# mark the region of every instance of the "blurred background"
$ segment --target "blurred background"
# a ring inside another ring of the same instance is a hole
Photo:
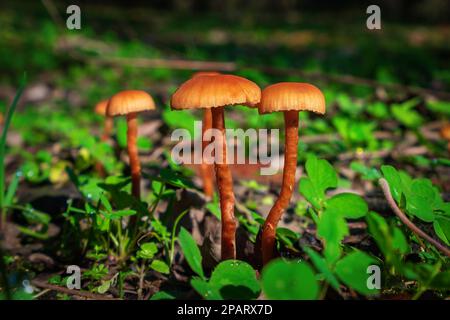
[[[440,139],[438,132],[449,113],[450,85],[450,3],[444,0],[414,1],[376,1],[381,9],[381,30],[368,30],[366,26],[368,1],[274,1],[270,0],[250,1],[126,1],[77,1],[81,11],[81,30],[68,30],[66,26],[67,8],[73,1],[7,1],[0,4],[0,108],[5,109],[12,99],[22,74],[27,72],[28,84],[13,121],[10,146],[27,159],[36,157],[24,153],[23,146],[44,149],[56,142],[89,150],[89,156],[106,159],[105,151],[99,154],[92,135],[98,133],[102,118],[92,114],[92,108],[97,102],[123,89],[143,89],[152,94],[157,101],[158,111],[142,117],[157,124],[142,128],[141,151],[146,152],[166,143],[162,140],[174,128],[184,127],[192,131],[192,121],[201,115],[184,112],[169,112],[168,105],[170,94],[195,71],[206,70],[237,74],[249,78],[263,87],[278,81],[304,81],[314,83],[322,89],[327,99],[327,116],[323,118],[302,114],[302,129],[305,136],[311,136],[301,142],[299,153],[301,162],[310,151],[332,160],[350,161],[359,157],[373,165],[396,161],[405,155],[402,143],[408,133],[412,137],[409,146],[416,146],[420,139],[421,150],[406,154],[414,172],[419,165],[436,174],[432,159],[446,157],[446,143]],[[261,117],[254,111],[238,107],[236,112],[230,111],[227,117],[228,127],[281,127],[282,117],[276,114]],[[118,143],[125,146],[125,122],[119,119],[117,123]],[[416,130],[424,130],[418,139]],[[113,163],[107,169],[114,172]]]

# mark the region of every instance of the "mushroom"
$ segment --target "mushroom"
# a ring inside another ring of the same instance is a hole
[[[144,111],[155,109],[155,105],[152,97],[144,91],[134,90],[126,90],[115,94],[109,101],[106,112],[107,116],[115,116],[126,115],[127,123],[127,148],[129,157],[132,181],[132,194],[136,199],[140,200],[140,182],[141,172],[137,146],[138,127],[137,120],[137,113]]]
[[[109,100],[105,99],[96,104],[95,109],[95,113],[97,114],[105,117],[104,124],[103,135],[102,133],[101,140],[103,141],[107,141],[111,135],[112,130],[113,126],[113,118],[109,116],[106,115],[106,111]]]
[[[310,111],[321,114],[325,114],[325,100],[321,91],[316,87],[310,84],[304,83],[284,82],[268,86],[262,91],[261,100],[259,107],[259,113],[264,114],[279,111],[284,112],[285,130],[285,151],[283,177],[281,191],[278,198],[268,214],[262,229],[261,245],[263,264],[267,264],[274,256],[275,248],[276,228],[279,221],[291,198],[294,188],[297,159],[299,112],[303,110]]]
[[[207,163],[203,160],[200,168],[202,177],[204,194],[211,199],[213,196],[214,191],[213,180],[213,166]],[[202,160],[203,156],[204,150],[209,143],[209,142],[204,139],[205,132],[212,127],[212,116],[211,109],[205,108],[203,112],[202,131]],[[191,78],[199,76],[203,76],[218,75],[221,73],[210,71],[205,71],[201,72],[197,72],[193,74]]]
[[[450,153],[450,123],[447,123],[441,128],[440,133],[441,137],[447,141],[448,142],[447,147],[447,148]]]
[[[219,74],[217,75],[199,76],[192,78],[181,85],[173,95],[171,99],[171,107],[174,109],[183,109],[198,108],[211,109],[212,115],[212,127],[220,131],[221,135],[216,138],[220,141],[214,141],[222,150],[221,155],[221,159],[216,159],[215,164],[216,179],[218,187],[220,203],[222,228],[221,239],[221,256],[222,260],[231,259],[236,259],[235,237],[236,229],[236,221],[234,215],[234,198],[232,177],[231,172],[226,162],[226,141],[224,117],[224,107],[231,105],[242,104],[253,108],[259,102],[261,94],[260,88],[254,83],[244,78],[232,75],[225,75]]]

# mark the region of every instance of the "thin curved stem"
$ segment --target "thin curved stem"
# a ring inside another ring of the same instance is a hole
[[[131,113],[127,115],[127,148],[129,157],[131,173],[132,183],[132,195],[138,200],[140,200],[140,185],[141,171],[139,158],[138,154],[137,143],[138,128],[137,119],[137,113]]]
[[[205,163],[203,153],[206,147],[211,141],[205,141],[204,138],[205,133],[208,129],[212,128],[212,114],[211,109],[204,109],[204,113],[202,127],[202,157],[201,172],[202,176],[204,193],[207,197],[212,198],[214,191],[213,180],[212,175],[213,177],[213,166],[209,164]]]
[[[232,259],[236,258],[235,238],[236,228],[236,222],[234,214],[234,198],[232,176],[226,160],[227,156],[226,148],[226,139],[223,107],[212,108],[212,116],[213,128],[217,129],[221,131],[220,137],[216,137],[220,140],[215,144],[222,148],[221,160],[216,158],[215,165],[216,180],[218,187],[220,201],[222,229],[221,248],[221,256],[222,260]]]
[[[298,111],[284,111],[285,127],[285,151],[283,177],[282,186],[280,194],[274,205],[268,215],[263,226],[261,241],[262,257],[264,266],[274,257],[275,253],[276,228],[291,198],[293,192],[295,181],[295,175],[297,163],[298,130],[299,120]]]
[[[408,218],[397,205],[395,201],[392,196],[388,182],[383,178],[379,179],[379,183],[381,187],[387,201],[389,205],[394,212],[401,221],[414,233],[418,236],[424,239],[432,244],[443,253],[450,258],[450,250],[446,247],[431,237],[419,228],[411,221]]]

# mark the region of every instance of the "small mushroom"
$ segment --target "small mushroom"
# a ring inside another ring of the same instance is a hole
[[[447,148],[450,153],[450,123],[447,123],[441,128],[440,133],[441,137],[447,141],[448,142],[447,147]]]
[[[97,114],[105,117],[104,124],[103,133],[101,137],[101,141],[107,141],[110,137],[112,132],[113,126],[113,118],[109,116],[106,115],[106,111],[108,104],[109,100],[105,99],[96,104],[95,109],[95,113]]]
[[[200,168],[202,177],[204,194],[211,199],[213,196],[214,191],[213,178],[213,166],[202,161],[201,167]],[[203,113],[202,130],[202,158],[203,156],[204,150],[209,143],[209,142],[204,139],[205,132],[212,127],[212,116],[211,109],[207,108],[209,109],[204,109]],[[210,71],[205,71],[201,72],[197,72],[193,74],[191,78],[199,76],[203,76],[218,75],[221,73]]]
[[[222,150],[221,155],[222,158],[215,162],[215,171],[219,194],[221,211],[222,232],[221,243],[221,256],[222,260],[231,259],[236,259],[235,235],[237,226],[234,214],[234,198],[232,177],[231,172],[226,161],[226,141],[224,117],[224,107],[232,105],[241,104],[253,107],[259,102],[261,94],[260,88],[254,83],[244,78],[232,75],[219,75],[198,76],[192,78],[181,85],[173,95],[171,99],[171,107],[174,109],[181,109],[200,108],[211,109],[212,115],[212,128],[220,130],[221,134],[215,144],[220,146]]]
[[[299,112],[303,110],[310,111],[321,114],[325,114],[325,100],[321,91],[316,87],[310,84],[304,83],[294,83],[284,82],[268,86],[262,91],[259,109],[260,114],[282,111],[284,113],[285,129],[285,151],[283,177],[281,192],[278,198],[269,213],[263,226],[262,233],[261,244],[263,263],[266,264],[274,257],[275,250],[276,228],[279,221],[291,198],[294,188],[297,159]]]
[[[106,112],[107,116],[115,116],[126,115],[127,123],[127,148],[129,157],[132,181],[132,194],[136,199],[140,200],[140,182],[141,172],[137,146],[138,127],[137,118],[137,113],[155,109],[155,105],[152,97],[144,91],[134,90],[126,90],[115,94],[109,101]]]

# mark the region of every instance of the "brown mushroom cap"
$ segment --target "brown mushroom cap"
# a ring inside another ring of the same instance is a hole
[[[260,114],[269,113],[277,111],[285,111],[296,110],[300,111],[304,110],[322,114],[325,114],[325,98],[321,91],[316,87],[310,84],[305,83],[287,82],[283,82],[267,86],[262,92],[261,97],[261,101],[258,108]]]
[[[202,75],[196,76],[183,83],[172,96],[171,101],[171,109],[193,109],[221,107],[231,105],[242,104],[251,107],[255,107],[259,101],[261,96],[261,90],[255,83],[242,77],[231,75],[216,74],[218,75]]]
[[[107,115],[110,116],[126,115],[126,114],[145,111],[150,110],[155,110],[155,104],[153,99],[147,92],[138,90],[126,90],[118,93],[113,96],[109,101],[107,109]]]
[[[105,99],[96,104],[95,109],[95,113],[99,115],[105,116],[106,114],[106,110],[108,105],[109,99]]]

